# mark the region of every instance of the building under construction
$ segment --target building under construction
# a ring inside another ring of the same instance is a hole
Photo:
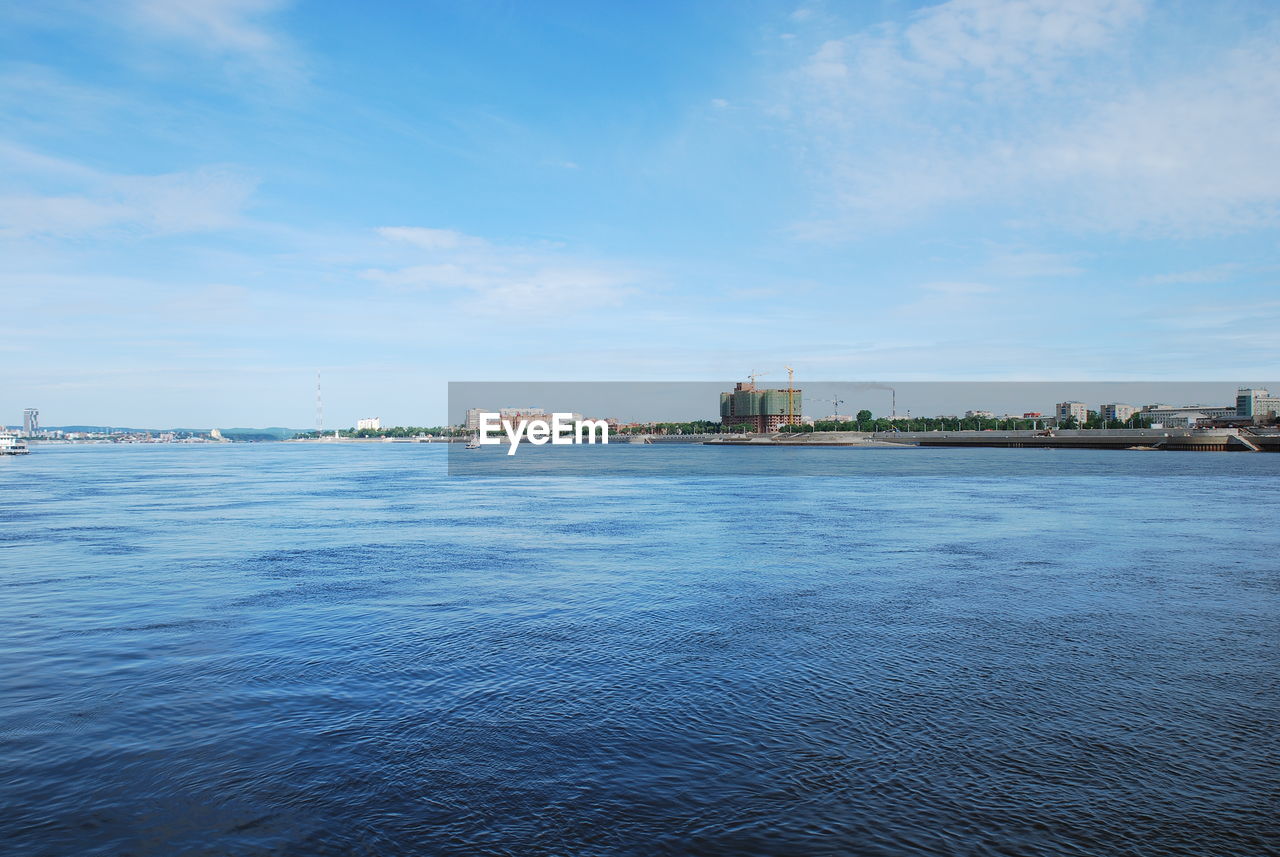
[[[721,425],[727,430],[742,426],[753,432],[768,432],[780,430],[783,425],[800,425],[802,409],[801,390],[790,385],[785,389],[758,389],[753,382],[741,382],[736,384],[734,390],[720,393],[720,405]]]

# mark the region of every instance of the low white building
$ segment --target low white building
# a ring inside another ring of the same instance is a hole
[[[1151,428],[1192,428],[1199,420],[1207,418],[1205,414],[1199,411],[1162,409],[1155,411],[1143,411],[1141,415],[1151,420]]]
[[[1196,420],[1228,418],[1236,416],[1236,409],[1229,407],[1194,405],[1173,406],[1167,405],[1149,405],[1143,407],[1138,414],[1152,421],[1152,427],[1171,428],[1193,426]]]
[[[1201,412],[1207,417],[1213,419],[1228,419],[1237,416],[1237,409],[1233,407],[1212,406],[1190,405],[1187,409]]]

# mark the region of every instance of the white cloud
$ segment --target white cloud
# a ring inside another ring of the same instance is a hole
[[[976,70],[988,76],[1015,78],[1044,75],[1058,61],[1106,47],[1121,32],[1143,16],[1146,4],[1141,0],[1074,0],[1068,4],[1055,0],[955,0],[922,12],[901,35],[908,49],[902,53],[923,75],[936,77],[953,71]]]
[[[801,71],[800,79],[837,88],[822,94],[829,100],[871,102],[923,86],[953,91],[973,87],[978,94],[1006,97],[1031,85],[1048,85],[1061,75],[1063,62],[1108,46],[1145,14],[1143,0],[1079,0],[1066,4],[1053,0],[955,0],[919,11],[908,25],[886,24],[822,43]]]
[[[1280,95],[1280,47],[1273,38],[1263,38],[1229,52],[1223,62],[1153,87],[1134,90],[1100,105],[1082,120],[1028,149],[1027,168],[1051,181],[1080,188],[1075,218],[1103,228],[1136,228],[1169,233],[1221,233],[1274,224],[1280,212]]]
[[[837,38],[824,37],[790,75],[783,104],[774,114],[785,117],[822,187],[823,203],[817,219],[796,229],[802,237],[837,238],[929,216],[945,207],[992,204],[1020,222],[1148,234],[1214,234],[1274,224],[1280,206],[1280,42],[1270,30],[1220,52],[1216,62],[1180,65],[1176,57],[1162,57],[1164,73],[1152,82],[1132,72],[1130,51],[1147,6],[1136,0],[1091,0],[1066,4],[1036,0],[955,0],[922,11],[905,24],[887,24]]]

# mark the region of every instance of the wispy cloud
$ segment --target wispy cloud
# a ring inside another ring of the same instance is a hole
[[[127,7],[128,18],[139,34],[180,47],[184,51],[225,63],[226,70],[238,79],[266,80],[269,84],[295,85],[304,78],[305,67],[299,50],[294,43],[274,28],[271,19],[289,5],[288,0],[184,0],[178,3],[167,0],[132,0]]]
[[[1142,279],[1143,284],[1158,285],[1219,283],[1226,281],[1241,271],[1243,266],[1237,263],[1224,263],[1217,265],[1198,269],[1148,276]]]
[[[0,73],[0,120],[10,135],[20,132],[55,133],[91,125],[103,115],[128,103],[128,99],[117,92],[100,86],[72,80],[54,68],[28,63],[7,65]]]
[[[382,227],[376,231],[387,240],[407,244],[419,251],[416,262],[395,268],[372,268],[361,272],[364,279],[390,287],[432,292],[443,300],[454,298],[459,308],[480,315],[567,314],[618,304],[639,291],[643,278],[640,272],[619,265],[581,259],[561,249],[543,246],[516,246],[497,243],[449,229],[417,227]]]
[[[998,291],[993,287],[984,283],[970,282],[939,281],[924,284],[920,287],[927,291],[950,296],[962,296],[986,294]]]
[[[1084,270],[1078,262],[1079,254],[1066,254],[1035,252],[998,252],[987,262],[987,268],[993,275],[1015,279],[1024,279],[1050,277],[1071,276],[1079,274]]]
[[[256,180],[229,166],[207,166],[188,171],[154,175],[134,175],[109,173],[14,146],[0,145],[0,175],[13,190],[0,196],[0,235],[11,237],[35,236],[74,237],[115,232],[146,235],[200,232],[229,228],[241,224],[241,212],[256,187]],[[29,189],[18,190],[24,183]]]
[[[456,230],[421,227],[382,227],[375,230],[381,235],[389,240],[403,242],[427,250],[455,250],[466,246],[477,247],[484,246],[485,242],[481,239],[466,235]]]
[[[1274,353],[1275,331],[1280,319],[1280,301],[1264,300],[1245,302],[1220,302],[1172,308],[1153,319],[1153,326],[1160,331],[1161,340],[1178,349],[1180,353],[1193,356],[1208,355],[1210,359],[1220,359],[1220,354],[1229,353],[1241,364],[1240,376],[1266,377],[1273,375],[1275,368]]]
[[[906,317],[915,320],[935,319],[939,320],[956,319],[956,313],[971,313],[974,307],[989,302],[989,297],[999,290],[985,283],[969,281],[935,281],[920,284],[918,297],[893,309],[891,315],[899,318]]]

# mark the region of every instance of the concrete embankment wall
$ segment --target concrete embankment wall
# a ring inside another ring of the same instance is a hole
[[[1194,430],[1190,429],[1125,429],[1121,430],[1058,430],[1050,435],[1034,431],[887,432],[875,433],[851,432],[824,432],[727,437],[717,442],[733,445],[792,446],[887,446],[1054,448],[1128,449],[1145,447],[1170,450],[1221,451],[1280,451],[1280,435],[1248,435],[1248,443],[1241,442],[1235,429]]]

